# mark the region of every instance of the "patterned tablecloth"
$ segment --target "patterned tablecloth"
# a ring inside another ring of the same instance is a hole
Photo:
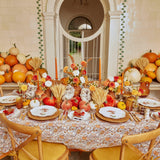
[[[11,120],[17,123],[18,123],[31,126],[39,126],[43,132],[42,135],[42,139],[43,141],[52,142],[63,143],[70,148],[75,149],[81,149],[85,151],[91,151],[96,148],[105,147],[109,147],[119,145],[121,144],[121,139],[124,134],[132,134],[141,133],[152,130],[157,128],[159,122],[151,119],[148,122],[144,119],[141,122],[137,123],[133,121],[128,120],[127,122],[123,123],[111,123],[99,120],[98,117],[96,120],[80,121],[63,120],[61,121],[57,118],[53,120],[45,121],[40,121],[32,120],[30,119],[26,116],[24,120],[20,120],[19,118],[8,118]],[[1,125],[0,128],[0,155],[7,152],[11,149],[10,140],[8,134]],[[159,144],[154,148],[153,153],[155,157],[160,156],[160,144]],[[17,139],[18,143],[23,141],[25,136],[21,134],[17,133],[15,133],[18,138]],[[138,146],[142,151],[146,151],[146,143],[143,144]]]

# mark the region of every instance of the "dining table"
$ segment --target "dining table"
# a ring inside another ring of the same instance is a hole
[[[86,152],[90,152],[97,148],[107,147],[111,147],[121,145],[121,139],[125,133],[126,134],[129,135],[142,133],[150,131],[156,129],[159,123],[160,122],[151,118],[145,119],[143,114],[142,115],[135,111],[136,116],[141,120],[137,122],[132,119],[129,119],[125,122],[118,123],[106,121],[101,119],[97,117],[93,119],[94,118],[90,118],[86,120],[73,120],[67,117],[62,120],[58,117],[48,120],[37,120],[27,117],[28,109],[19,109],[20,113],[24,115],[23,119],[19,116],[15,117],[8,115],[8,119],[16,123],[28,126],[39,126],[42,131],[42,141],[58,143],[62,143],[66,145],[70,149],[74,149]],[[0,155],[7,154],[11,149],[11,141],[8,132],[0,121]],[[23,142],[28,136],[20,133],[13,132],[16,138],[16,141],[19,143]],[[160,142],[154,148],[152,153],[153,157],[160,157]],[[137,144],[137,147],[143,152],[147,151],[148,143],[141,144]],[[160,137],[156,140],[159,141]],[[63,112],[60,113],[63,114]]]

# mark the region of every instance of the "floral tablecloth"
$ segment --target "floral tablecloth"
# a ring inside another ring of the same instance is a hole
[[[133,121],[128,120],[127,122],[123,123],[111,123],[99,120],[98,117],[96,120],[80,121],[72,121],[68,119],[66,120],[58,120],[58,118],[48,121],[38,121],[32,120],[30,119],[26,116],[24,120],[20,120],[19,118],[8,118],[11,120],[17,123],[18,123],[31,126],[39,126],[43,132],[42,135],[42,139],[43,141],[52,142],[63,143],[68,147],[72,149],[80,149],[86,151],[91,151],[96,148],[105,147],[109,147],[119,145],[121,144],[121,139],[124,134],[134,134],[141,133],[152,130],[157,128],[159,122],[155,121],[151,119],[147,122],[144,118],[141,122],[137,123]],[[0,155],[7,152],[11,149],[10,140],[8,134],[0,124]],[[154,157],[160,156],[160,144],[158,144],[154,149],[153,151]],[[24,140],[24,135],[18,134],[20,133],[15,133],[17,137],[17,141],[20,142]],[[144,146],[140,145],[138,147],[143,151],[147,150],[146,149],[146,143],[143,143]]]

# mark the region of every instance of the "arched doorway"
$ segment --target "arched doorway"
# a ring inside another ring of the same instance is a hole
[[[61,21],[60,20],[60,10],[65,11],[62,7],[62,5],[66,2],[70,2],[67,0],[48,0],[47,11],[44,15],[45,25],[46,50],[46,58],[47,68],[50,74],[50,75],[54,77],[55,70],[54,67],[54,58],[57,57],[58,61],[58,67],[59,77],[60,79],[63,75],[63,71],[62,70],[64,66],[64,49],[65,44],[64,37],[70,40],[77,42],[85,43],[89,42],[98,37],[98,41],[99,47],[98,51],[99,53],[99,57],[101,57],[102,61],[102,79],[106,78],[109,75],[115,75],[117,72],[117,57],[119,46],[119,32],[120,28],[119,24],[120,20],[120,13],[122,13],[118,10],[119,0],[95,0],[97,3],[103,7],[103,19],[99,26],[91,20],[92,24],[94,29],[95,27],[95,31],[91,30],[93,32],[91,36],[87,36],[83,38],[78,38],[70,35],[66,29],[71,21],[76,17],[79,16],[83,16],[89,19],[90,21],[91,17],[87,15],[89,14],[78,14],[76,15],[72,14],[71,18],[66,18]],[[95,5],[93,0],[89,0],[86,2],[88,2],[87,6],[88,6],[90,1],[93,9]],[[74,2],[81,2],[80,0],[69,0]],[[75,13],[75,10],[73,10],[73,13]],[[62,13],[62,17],[64,17],[63,15]],[[75,6],[78,7],[78,5]]]

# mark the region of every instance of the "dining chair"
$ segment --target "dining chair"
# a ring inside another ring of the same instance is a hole
[[[160,142],[159,138],[157,142],[156,143],[156,139],[159,135],[160,137],[160,124],[159,122],[158,128],[154,130],[147,132],[139,134],[133,135],[124,135],[121,140],[122,143],[121,146],[109,147],[96,149],[90,154],[89,159],[90,160],[150,160],[154,158],[152,156],[151,158],[151,153],[155,145],[156,146]],[[149,147],[148,148],[147,153],[143,153],[133,144],[137,144],[142,143],[147,141],[150,141]],[[153,160],[160,160],[160,157],[157,157],[157,158]]]
[[[0,113],[0,120],[5,127],[6,127],[6,131],[7,131],[9,135],[11,140],[12,150],[9,155],[9,156],[13,157],[14,160],[68,160],[69,151],[67,147],[65,145],[57,143],[42,142],[41,139],[41,134],[42,132],[39,127],[35,127],[27,126],[15,123],[7,119],[7,117],[2,113]],[[13,131],[20,132],[17,134],[21,133],[25,134],[28,136],[26,140],[23,142],[19,144],[16,140],[16,137]]]

